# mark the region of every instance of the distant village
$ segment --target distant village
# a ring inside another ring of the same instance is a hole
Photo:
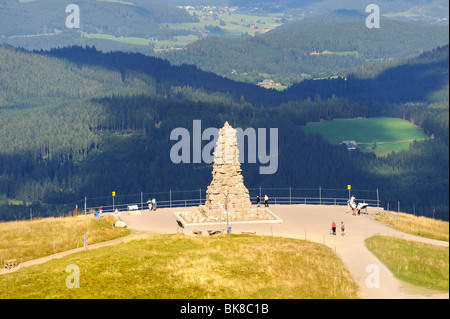
[[[235,12],[238,8],[237,6],[230,7],[226,6],[225,7],[217,6],[182,6],[178,8],[183,8],[188,11],[202,11],[207,12],[211,14],[223,14]]]

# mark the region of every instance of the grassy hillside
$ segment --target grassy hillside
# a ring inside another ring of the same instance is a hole
[[[116,228],[112,227],[118,219],[111,217],[100,219],[90,217],[85,218],[68,217],[37,219],[25,221],[18,221],[4,222],[0,223],[0,260],[2,266],[4,260],[15,259],[20,263],[26,261],[43,257],[56,253],[80,247],[83,247],[84,240],[83,235],[88,235],[87,241],[88,245],[110,240],[127,235],[131,232],[125,228]]]
[[[417,286],[449,292],[449,251],[448,247],[443,247],[406,240],[393,237],[383,236],[374,236],[366,239],[365,243],[368,249],[372,251],[390,270],[395,276],[402,280]]]
[[[53,299],[68,298],[82,299],[86,298],[179,299],[254,299],[293,298],[338,299],[357,298],[357,286],[347,269],[340,263],[332,250],[322,245],[300,240],[257,236],[229,235],[202,238],[175,234],[173,235],[151,235],[147,238],[71,255],[58,260],[53,260],[41,265],[24,268],[14,273],[0,275],[0,295],[4,298],[49,298]],[[65,284],[67,275],[65,268],[73,263],[80,268],[80,289],[68,289]],[[34,278],[37,271],[40,275]],[[332,263],[334,267],[327,267]]]
[[[382,212],[372,216],[372,218],[395,229],[418,236],[445,241],[449,241],[449,222],[434,219],[421,216],[417,216],[410,214],[388,211],[386,212]]]

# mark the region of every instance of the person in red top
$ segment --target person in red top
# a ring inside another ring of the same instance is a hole
[[[336,235],[336,225],[334,221],[332,221],[332,229],[333,235]]]

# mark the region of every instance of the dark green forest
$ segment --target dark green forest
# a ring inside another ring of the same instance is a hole
[[[420,23],[404,22],[382,19],[383,27],[375,30],[366,28],[364,19],[359,16],[348,21],[346,17],[351,11],[344,14],[336,14],[338,22],[330,22],[330,16],[326,15],[327,21],[287,24],[268,33],[236,40],[217,37],[211,37],[197,41],[187,46],[185,50],[164,52],[161,56],[176,64],[193,64],[206,71],[210,71],[237,80],[243,80],[254,83],[261,81],[266,76],[285,84],[297,82],[303,77],[319,78],[325,76],[345,74],[348,69],[364,65],[371,62],[383,61],[414,56],[423,52],[448,43],[448,26],[427,25]]]
[[[234,127],[249,128],[279,128],[279,160],[277,173],[270,175],[259,175],[259,164],[242,164],[245,183],[248,188],[262,187],[279,188],[284,187],[344,189],[350,183],[355,190],[380,190],[381,205],[394,207],[400,200],[402,210],[419,214],[449,220],[449,197],[448,46],[435,49],[412,59],[405,59],[393,65],[388,63],[383,71],[378,65],[357,70],[348,85],[356,91],[376,91],[381,98],[364,98],[356,94],[346,94],[334,80],[313,81],[308,88],[296,86],[284,92],[268,90],[246,83],[236,82],[188,65],[175,66],[164,60],[135,53],[103,53],[92,47],[75,47],[32,52],[0,45],[0,220],[28,218],[31,210],[34,216],[53,216],[73,210],[76,202],[81,206],[84,198],[108,197],[113,189],[119,194],[157,193],[172,190],[205,189],[211,180],[211,164],[173,164],[170,159],[170,150],[175,142],[170,140],[170,132],[178,126],[192,131],[192,120],[201,119],[203,128],[212,127],[221,128],[226,120]],[[434,139],[413,143],[408,151],[400,151],[378,159],[374,154],[347,150],[344,146],[331,144],[318,134],[305,135],[302,128],[307,122],[343,118],[377,116],[404,118],[422,127]],[[388,88],[395,85],[400,92],[411,92],[395,96]],[[22,201],[24,205],[7,205],[8,198]],[[388,85],[382,84],[385,73],[391,81]]]

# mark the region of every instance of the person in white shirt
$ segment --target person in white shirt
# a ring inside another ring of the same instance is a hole
[[[353,214],[354,215],[356,215],[356,211],[357,207],[356,199],[354,195],[352,195],[350,201],[350,207],[352,208]]]

